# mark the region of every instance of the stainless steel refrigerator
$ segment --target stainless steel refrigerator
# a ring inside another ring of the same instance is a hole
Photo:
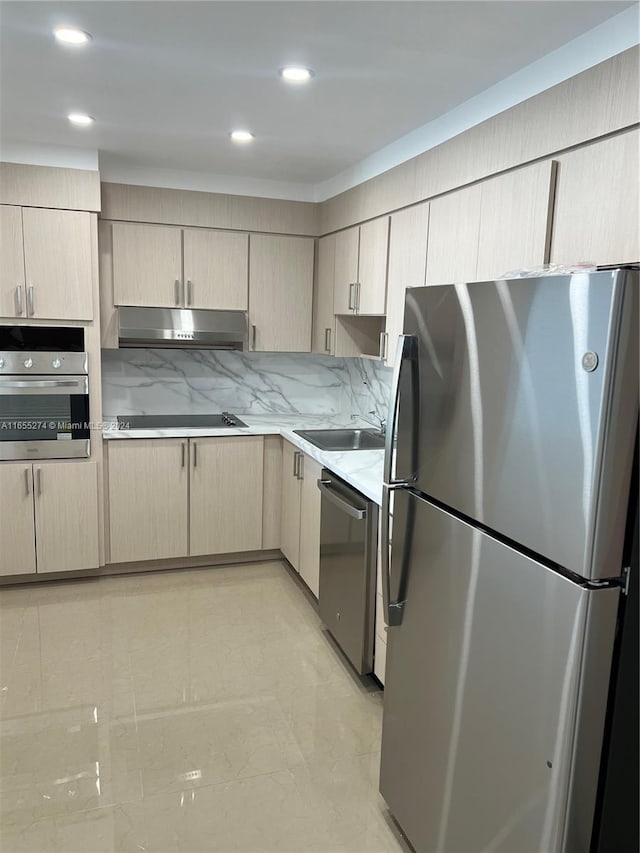
[[[382,526],[383,586],[388,636],[380,789],[392,813],[416,850],[446,853],[587,853],[590,846],[614,647],[625,582],[625,538],[638,419],[638,273],[631,268],[587,273],[408,289],[395,372],[386,452]]]

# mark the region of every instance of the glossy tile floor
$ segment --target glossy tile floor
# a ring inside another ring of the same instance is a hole
[[[0,847],[1,853],[93,853],[97,851],[183,851],[190,853],[210,851],[407,851],[377,791],[383,695],[372,680],[355,678],[331,643],[304,591],[279,561],[203,570],[155,573],[10,588],[0,591],[2,709],[0,755],[2,809]]]

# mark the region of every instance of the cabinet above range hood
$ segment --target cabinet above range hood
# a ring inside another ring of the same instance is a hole
[[[247,318],[245,312],[195,309],[136,307],[126,307],[118,308],[119,334],[119,347],[149,347],[158,348],[167,347],[240,350],[245,349],[247,340]]]

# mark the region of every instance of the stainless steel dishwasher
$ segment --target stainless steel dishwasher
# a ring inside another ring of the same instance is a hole
[[[370,673],[373,667],[373,647],[375,624],[375,597],[378,513],[377,505],[344,482],[327,469],[323,469],[318,484],[321,494],[320,574],[319,585],[319,611],[323,622],[359,675]]]

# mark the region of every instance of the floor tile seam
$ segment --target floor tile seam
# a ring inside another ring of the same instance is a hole
[[[177,789],[170,791],[167,790],[154,792],[143,796],[140,802],[144,803],[146,801],[156,798],[178,795],[183,793],[186,794],[192,791],[199,791],[222,786],[245,782],[263,777],[273,776],[280,773],[286,773],[305,766],[304,757],[302,762],[288,766],[243,776],[239,776],[206,784],[202,784],[188,788]]]

